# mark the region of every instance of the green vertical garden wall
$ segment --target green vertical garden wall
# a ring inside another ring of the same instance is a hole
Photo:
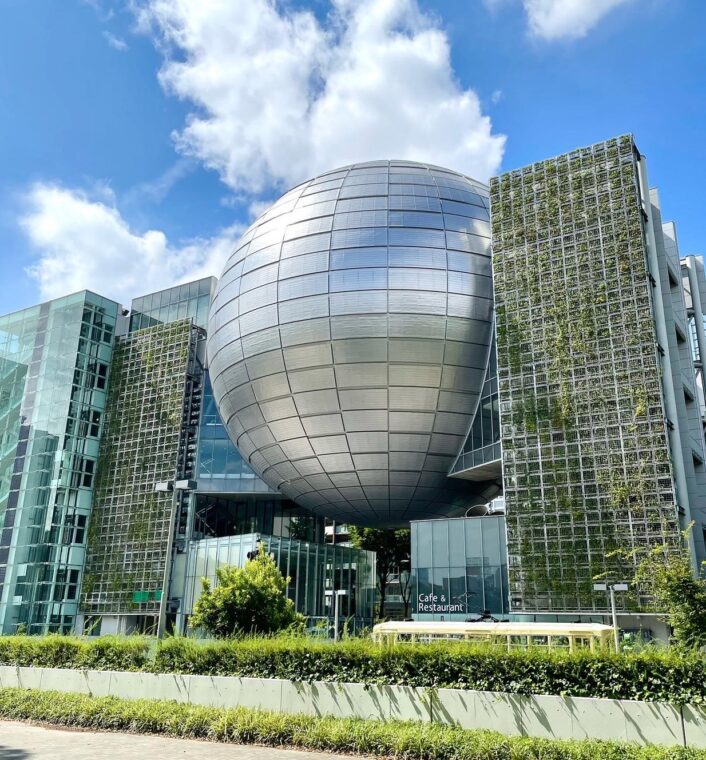
[[[172,498],[171,493],[155,493],[155,483],[174,480],[177,471],[186,377],[194,339],[194,330],[189,319],[139,330],[117,341],[111,373],[106,425],[101,444],[93,511],[89,532],[86,568],[82,593],[82,610],[88,614],[138,612],[153,614],[159,610],[165,567]]]
[[[501,175],[491,182],[493,255],[504,478],[507,509],[511,607],[515,611],[588,611],[605,609],[606,597],[592,592],[593,577],[601,575],[617,580],[632,578],[634,561],[624,554],[665,542],[676,542],[679,535],[650,290],[638,177],[638,156],[631,136],[624,136]]]

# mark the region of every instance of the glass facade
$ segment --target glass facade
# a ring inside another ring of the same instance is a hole
[[[310,541],[324,541],[324,519],[307,513],[292,503],[277,495],[198,493],[194,497],[195,504],[193,538],[219,537],[247,533],[262,533],[270,535],[289,537]]]
[[[244,461],[238,450],[233,444],[218,414],[207,370],[204,374],[203,411],[198,433],[198,455],[197,474],[200,491],[224,493],[275,493],[253,471]],[[211,277],[181,285],[134,299],[132,303],[133,312],[130,318],[130,330],[135,331],[155,324],[168,323],[189,318],[199,327],[206,329],[208,317],[208,307],[217,287],[217,278]]]
[[[103,428],[107,385],[119,305],[85,291],[0,318],[0,542],[0,631],[8,634],[22,628],[33,634],[54,631],[68,632],[73,628],[83,570],[87,525],[90,517],[100,436]]]
[[[130,331],[138,330],[161,323],[168,323],[191,318],[195,325],[205,329],[207,325],[210,302],[215,290],[217,283],[216,277],[209,277],[136,298],[132,302],[132,313],[130,319]]]
[[[663,394],[654,299],[663,297],[653,283],[660,282],[660,272],[649,266],[647,236],[661,235],[661,230],[649,228],[641,194],[640,157],[630,136],[624,136],[501,175],[492,180],[493,248],[504,481],[507,512],[512,611],[594,611],[607,608],[607,596],[593,593],[593,578],[600,574],[619,581],[633,577],[633,560],[627,560],[617,550],[629,552],[679,540],[679,528],[672,465]],[[669,348],[663,340],[660,352]]]
[[[465,472],[463,476],[479,479],[493,475],[499,476],[501,471],[501,457],[499,403],[497,376],[496,348],[494,339],[489,350],[486,377],[479,402],[467,437],[462,450],[452,469],[450,474],[458,474],[464,471],[475,470],[479,475]]]
[[[259,478],[243,459],[239,451],[231,441],[218,413],[208,373],[206,371],[204,379],[203,408],[199,430],[197,470],[199,492],[240,493],[275,493],[266,483]]]
[[[411,522],[412,613],[415,620],[464,621],[468,618],[474,619],[486,610],[499,619],[509,613],[506,531],[505,517],[494,516],[416,521]]]
[[[197,343],[204,336],[188,319],[139,330],[119,339],[115,348],[105,433],[101,445],[93,512],[89,533],[86,569],[82,595],[82,611],[88,614],[154,614],[158,613],[168,555],[167,546],[173,495],[155,491],[155,484],[190,477],[189,447],[195,448],[195,426],[191,426],[189,400],[197,391],[201,373],[197,358]],[[177,511],[178,515],[187,512],[188,496]],[[177,535],[186,530],[186,517]]]
[[[349,547],[312,543],[295,539],[256,534],[246,534],[191,542],[189,546],[184,599],[184,613],[189,616],[201,592],[201,579],[205,577],[216,584],[216,567],[226,565],[245,566],[248,552],[256,552],[260,541],[266,552],[272,553],[281,572],[290,579],[287,594],[294,601],[297,611],[311,618],[334,616],[330,598],[325,595],[326,590],[344,590],[348,592],[340,598],[339,612],[341,619],[354,618],[358,625],[368,625],[372,623],[375,598],[375,554]]]

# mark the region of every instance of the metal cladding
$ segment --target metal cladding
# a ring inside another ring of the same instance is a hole
[[[446,477],[464,442],[483,384],[490,343],[493,308],[487,187],[453,171],[413,162],[385,161],[353,165],[324,174],[289,191],[248,229],[226,265],[210,310],[208,352],[211,379],[220,414],[242,455],[267,483],[311,511],[354,524],[399,525],[411,519],[455,514],[481,500],[484,486]]]

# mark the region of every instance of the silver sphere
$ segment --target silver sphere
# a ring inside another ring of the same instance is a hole
[[[463,444],[482,389],[491,337],[493,304],[490,251],[489,201],[486,186],[458,173],[430,165],[401,161],[379,161],[343,167],[301,184],[283,196],[246,231],[224,268],[210,312],[207,352],[212,384],[219,411],[235,444],[251,467],[271,486],[312,512],[350,523],[377,526],[401,525],[410,520],[461,513],[479,500],[480,485],[446,476]]]

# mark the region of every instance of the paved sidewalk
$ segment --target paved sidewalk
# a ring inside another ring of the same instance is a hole
[[[162,737],[119,733],[106,733],[36,726],[18,722],[0,721],[0,760],[96,760],[100,758],[115,760],[176,760],[183,758],[190,760],[343,760],[341,755],[283,750],[241,745],[232,745]]]

